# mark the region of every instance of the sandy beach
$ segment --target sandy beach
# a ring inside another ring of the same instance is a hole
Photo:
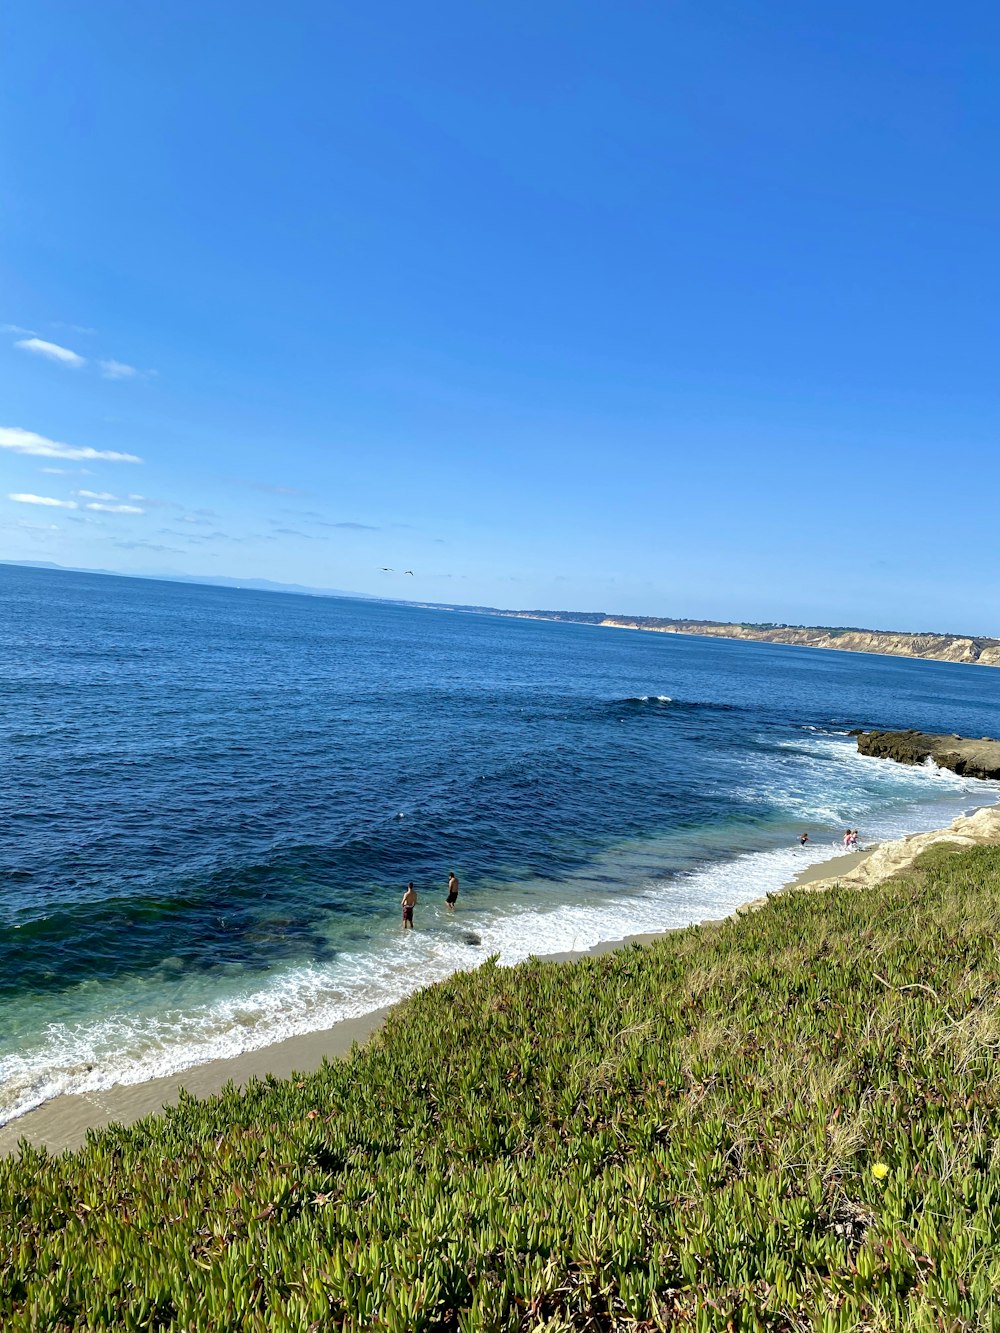
[[[130,1124],[176,1103],[182,1089],[199,1097],[213,1096],[231,1082],[241,1087],[254,1078],[283,1078],[317,1068],[323,1061],[345,1057],[381,1026],[388,1009],[379,1009],[358,1018],[349,1018],[319,1032],[311,1032],[225,1060],[216,1060],[140,1084],[115,1086],[102,1092],[74,1094],[57,1097],[0,1129],[0,1155],[15,1153],[22,1139],[56,1154],[83,1146],[88,1130],[114,1124]],[[820,890],[841,882],[863,888],[905,868],[928,846],[947,840],[963,846],[1000,841],[1000,804],[959,818],[946,828],[876,844],[808,866],[779,891],[785,893],[798,889]],[[542,961],[561,962],[610,952],[629,944],[648,944],[668,931],[606,940],[580,952],[541,954]],[[756,898],[736,910],[743,913],[764,906],[769,898]],[[719,917],[699,924],[715,924]]]
[[[231,1082],[239,1086],[270,1075],[281,1078],[317,1068],[323,1060],[345,1057],[357,1043],[363,1043],[381,1025],[388,1010],[382,1009],[313,1033],[306,1034],[229,1059],[198,1065],[172,1076],[93,1093],[60,1096],[0,1129],[0,1156],[15,1153],[21,1140],[56,1153],[82,1146],[88,1131],[114,1123],[131,1123],[177,1102],[182,1089],[197,1096],[211,1096]],[[1000,806],[989,806],[955,820],[949,827],[862,849],[808,866],[780,891],[821,890],[839,882],[865,888],[905,868],[927,847],[946,840],[964,846],[1000,841]],[[660,936],[656,933],[603,941],[583,952],[542,955],[545,961],[563,962],[589,955],[600,955],[633,943],[648,943]],[[767,898],[749,901],[737,911],[753,910],[767,903]]]
[[[241,1087],[254,1078],[283,1077],[317,1068],[323,1060],[346,1057],[356,1043],[363,1043],[382,1023],[387,1010],[382,1009],[357,1018],[345,1020],[327,1029],[299,1036],[234,1057],[195,1066],[170,1076],[132,1085],[122,1085],[98,1092],[59,1096],[0,1129],[0,1156],[16,1152],[21,1139],[54,1152],[76,1149],[85,1142],[87,1131],[115,1123],[131,1123],[177,1102],[182,1089],[196,1096],[211,1096],[232,1082]],[[787,887],[803,886],[821,877],[848,873],[869,855],[871,847],[805,868]],[[546,961],[569,961],[589,954],[600,955],[633,942],[647,943],[658,937],[655,933],[602,941],[589,950],[543,955]]]
[[[0,1128],[0,1156],[15,1153],[21,1139],[55,1153],[77,1148],[87,1139],[87,1130],[114,1124],[129,1124],[175,1103],[182,1089],[199,1097],[213,1096],[231,1082],[241,1087],[254,1078],[283,1078],[317,1068],[323,1061],[344,1057],[379,1028],[388,1010],[380,1009],[332,1026],[223,1060],[213,1060],[169,1076],[135,1084],[114,1086],[102,1092],[64,1094]],[[787,893],[800,888],[814,893],[840,883],[862,889],[905,869],[926,848],[944,840],[963,847],[1000,841],[1000,805],[988,805],[955,819],[947,827],[875,844],[807,866],[777,893]],[[628,944],[648,944],[666,931],[602,941],[580,952],[539,954],[544,961],[565,962],[592,954],[609,953]],[[767,904],[768,896],[747,901],[736,912],[749,912]],[[720,917],[699,924],[714,924]]]

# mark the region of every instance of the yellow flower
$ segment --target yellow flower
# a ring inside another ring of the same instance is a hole
[[[872,1175],[876,1181],[881,1181],[885,1179],[889,1172],[889,1167],[885,1164],[880,1162],[873,1165],[872,1170]]]

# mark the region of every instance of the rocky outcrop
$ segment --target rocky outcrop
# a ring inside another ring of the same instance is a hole
[[[924,763],[929,757],[935,764],[961,775],[983,779],[1000,780],[1000,742],[989,738],[973,740],[951,735],[928,734],[913,730],[899,731],[871,731],[857,733],[858,753],[911,765]]]

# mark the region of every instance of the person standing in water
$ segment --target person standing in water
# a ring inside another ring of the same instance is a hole
[[[809,836],[808,832],[803,832],[799,838],[800,845],[805,846],[809,841]]]
[[[413,928],[414,907],[417,901],[417,894],[412,881],[410,881],[401,901],[402,909],[402,926],[404,930]]]
[[[459,881],[453,870],[451,871],[448,878],[448,888],[446,902],[449,911],[454,911],[459,891]]]

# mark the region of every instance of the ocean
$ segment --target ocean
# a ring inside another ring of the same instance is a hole
[[[56,1095],[142,1081],[366,1013],[493,954],[503,963],[718,916],[786,882],[807,864],[839,854],[844,827],[858,826],[863,843],[939,826],[1000,796],[996,785],[858,756],[850,727],[916,727],[968,735],[998,734],[1000,670],[458,613],[343,598],[324,598],[0,566],[0,1125]],[[415,931],[401,934],[398,903],[408,879],[418,887]],[[448,871],[461,878],[457,912],[444,908]]]

